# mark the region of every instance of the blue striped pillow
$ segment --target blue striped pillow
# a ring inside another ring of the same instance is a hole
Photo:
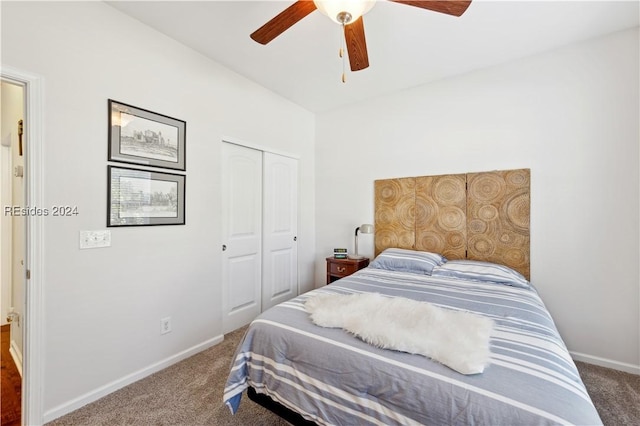
[[[529,289],[530,285],[529,281],[520,273],[506,266],[488,262],[468,260],[450,260],[443,265],[436,267],[432,272],[432,276],[452,277],[457,278],[476,281],[497,283],[517,287]]]
[[[442,255],[435,253],[395,248],[388,248],[378,255],[369,266],[373,268],[396,271],[407,272],[430,275],[435,266],[442,265],[447,260]]]

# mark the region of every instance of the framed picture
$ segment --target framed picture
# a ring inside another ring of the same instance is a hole
[[[107,216],[107,227],[126,226],[171,225],[185,225],[185,175],[173,174],[161,172],[112,166],[108,166],[108,193]]]
[[[109,99],[109,151],[108,160],[127,163],[131,163],[154,167],[181,170],[186,170],[185,153],[185,144],[186,122]]]

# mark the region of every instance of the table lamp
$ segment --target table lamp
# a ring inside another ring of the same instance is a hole
[[[355,254],[347,256],[351,259],[359,260],[364,258],[364,256],[359,255],[358,252],[358,233],[360,232],[366,234],[372,234],[375,227],[371,224],[363,224],[361,225],[355,229],[355,242],[354,253]]]

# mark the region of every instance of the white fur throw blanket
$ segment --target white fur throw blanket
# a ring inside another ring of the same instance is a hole
[[[308,299],[304,306],[315,324],[323,327],[342,328],[368,343],[381,348],[390,349],[426,356],[466,375],[482,373],[489,360],[490,355],[489,342],[493,327],[493,320],[472,313],[441,308],[428,303],[399,297],[386,297],[376,293],[346,295],[334,294],[320,294]]]

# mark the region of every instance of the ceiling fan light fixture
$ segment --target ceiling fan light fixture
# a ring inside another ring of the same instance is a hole
[[[345,25],[355,21],[370,10],[375,4],[375,0],[313,0],[314,3],[319,11],[331,19],[338,24]]]

